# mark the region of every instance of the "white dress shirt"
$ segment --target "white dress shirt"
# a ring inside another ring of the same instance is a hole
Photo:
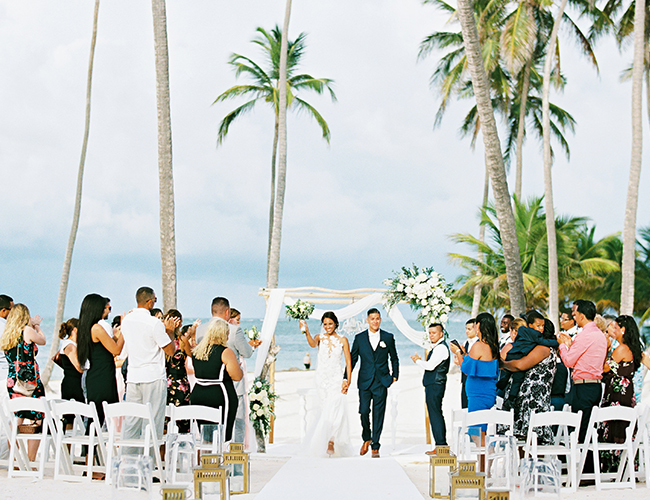
[[[431,371],[435,369],[439,364],[449,358],[449,350],[446,346],[442,345],[444,338],[442,338],[432,346],[432,351],[433,351],[429,359],[427,360],[420,359],[416,361],[416,365],[420,366],[422,368],[427,371]]]
[[[373,350],[376,350],[379,344],[380,340],[380,330],[379,330],[375,332],[371,332],[369,328],[368,333],[368,335],[371,346]]]

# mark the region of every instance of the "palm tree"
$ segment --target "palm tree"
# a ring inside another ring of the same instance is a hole
[[[160,227],[163,305],[165,311],[176,307],[177,293],[174,199],[170,105],[169,78],[169,64],[166,19],[166,7],[165,0],[152,0],[156,76],[158,128],[159,201],[160,209]]]
[[[82,198],[83,178],[89,135],[93,67],[97,33],[99,5],[99,0],[95,0],[93,24],[86,87],[86,99],[85,122],[80,161],[78,171],[76,192],[72,223],[64,261],[56,312],[52,344],[48,361],[42,374],[43,384],[48,384],[53,368],[52,357],[58,352],[59,344],[58,331],[63,319],[73,251],[79,224]]]
[[[620,270],[618,263],[610,258],[609,247],[619,239],[617,235],[608,236],[598,241],[594,239],[595,228],[587,226],[587,219],[580,217],[558,216],[555,221],[557,240],[559,271],[561,277],[559,293],[561,304],[565,305],[577,297],[591,297],[596,301],[603,286],[609,278]],[[485,256],[484,261],[466,255],[455,253],[449,253],[451,261],[463,268],[466,272],[460,276],[457,283],[461,285],[456,294],[455,300],[466,307],[470,300],[472,289],[478,283],[482,283],[484,307],[492,312],[501,311],[508,308],[508,292],[505,280],[505,265],[500,234],[493,205],[481,210],[481,223],[486,229],[491,243],[484,243],[474,236],[467,234],[456,234],[451,236],[453,241],[470,245]],[[533,198],[526,202],[520,202],[514,197],[516,227],[524,280],[527,307],[545,310],[549,308],[548,273],[548,245],[545,213],[543,207],[543,197]]]
[[[545,189],[546,221],[548,248],[549,309],[549,315],[557,331],[559,331],[559,287],[557,241],[555,226],[555,219],[553,201],[552,174],[551,169],[552,163],[550,141],[550,128],[549,95],[550,89],[551,67],[555,54],[555,47],[561,19],[568,0],[562,0],[559,9],[550,38],[544,68],[542,104],[543,122],[542,126],[543,136],[544,182]]]
[[[489,84],[486,74],[471,0],[458,0],[458,15],[460,20],[464,46],[481,124],[485,148],[486,166],[489,172],[492,183],[497,215],[500,224],[506,273],[510,297],[511,311],[517,315],[525,311],[524,289],[523,278],[514,218],[512,210],[503,159],[489,91]]]
[[[623,236],[622,274],[621,293],[621,314],[633,314],[634,309],[636,224],[638,205],[638,195],[642,158],[642,91],[644,62],[645,34],[645,0],[635,0],[635,8],[634,25],[638,28],[634,30],[634,58],[632,74],[632,152],[624,221]]]
[[[223,143],[232,124],[239,117],[253,110],[257,102],[266,102],[273,107],[275,120],[271,167],[271,190],[269,213],[269,230],[267,252],[267,287],[275,286],[268,281],[271,264],[270,256],[277,188],[276,173],[276,162],[279,138],[279,85],[280,63],[282,30],[276,26],[270,33],[260,27],[256,30],[259,36],[252,41],[263,49],[266,59],[266,70],[247,56],[236,54],[231,55],[229,62],[235,69],[237,76],[244,74],[250,78],[251,84],[233,86],[218,96],[213,103],[244,96],[254,97],[238,107],[224,117],[219,126],[217,145]],[[296,95],[297,92],[309,90],[321,94],[328,90],[332,100],[337,101],[332,87],[333,81],[325,78],[315,78],[308,74],[295,74],[305,49],[306,34],[301,32],[295,40],[287,42],[287,108],[304,111],[314,118],[321,129],[323,138],[329,143],[330,137],[330,129],[321,114],[310,104]]]

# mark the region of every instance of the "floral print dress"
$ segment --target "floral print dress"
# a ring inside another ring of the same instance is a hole
[[[557,366],[555,350],[551,350],[550,355],[528,370],[520,388],[519,394],[512,405],[514,412],[514,435],[518,440],[525,441],[527,437],[529,420],[532,411],[538,413],[552,411],[551,400],[551,389]],[[535,428],[539,444],[547,445],[553,443],[553,435],[552,428],[548,426]],[[510,382],[506,391],[506,399],[511,386]],[[503,409],[507,410],[511,409],[504,404]]]
[[[31,397],[38,398],[45,396],[44,387],[40,379],[39,369],[35,359],[38,352],[37,346],[33,343],[25,343],[22,334],[18,343],[14,348],[4,352],[9,366],[7,382],[7,390],[10,398],[27,397],[14,391],[14,388],[20,376],[20,380],[31,382],[36,382],[36,387]],[[17,417],[27,419],[34,421],[43,419],[44,415],[42,413],[30,411],[21,411],[16,413]]]
[[[635,375],[634,365],[633,361],[629,361],[618,363],[610,357],[607,362],[611,370],[603,373],[604,392],[601,407],[614,406],[636,407],[636,400],[633,380]],[[603,422],[598,430],[599,442],[624,443],[626,436],[627,422],[621,421]],[[620,459],[620,450],[613,451],[601,451],[601,472],[617,472]]]
[[[172,404],[176,406],[180,406],[189,405],[190,387],[185,364],[187,356],[181,347],[179,339],[177,338],[173,340],[175,352],[171,357],[167,357],[166,362],[167,384],[167,405]],[[189,421],[178,421],[179,432],[184,433],[189,432]]]

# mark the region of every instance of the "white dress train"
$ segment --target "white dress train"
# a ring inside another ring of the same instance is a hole
[[[318,417],[307,433],[303,446],[303,453],[308,456],[319,457],[327,456],[328,441],[334,441],[334,456],[352,456],[352,450],[350,442],[349,423],[346,396],[341,392],[345,363],[342,359],[343,345],[338,335],[331,335],[321,334],[318,349],[318,362],[316,370],[316,385],[320,407],[316,409]]]

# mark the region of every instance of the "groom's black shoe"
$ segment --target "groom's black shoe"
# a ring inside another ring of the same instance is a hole
[[[368,451],[371,444],[371,441],[365,441],[362,446],[360,450],[360,455],[365,455]]]
[[[379,450],[372,449],[372,458],[380,458],[380,455]]]

